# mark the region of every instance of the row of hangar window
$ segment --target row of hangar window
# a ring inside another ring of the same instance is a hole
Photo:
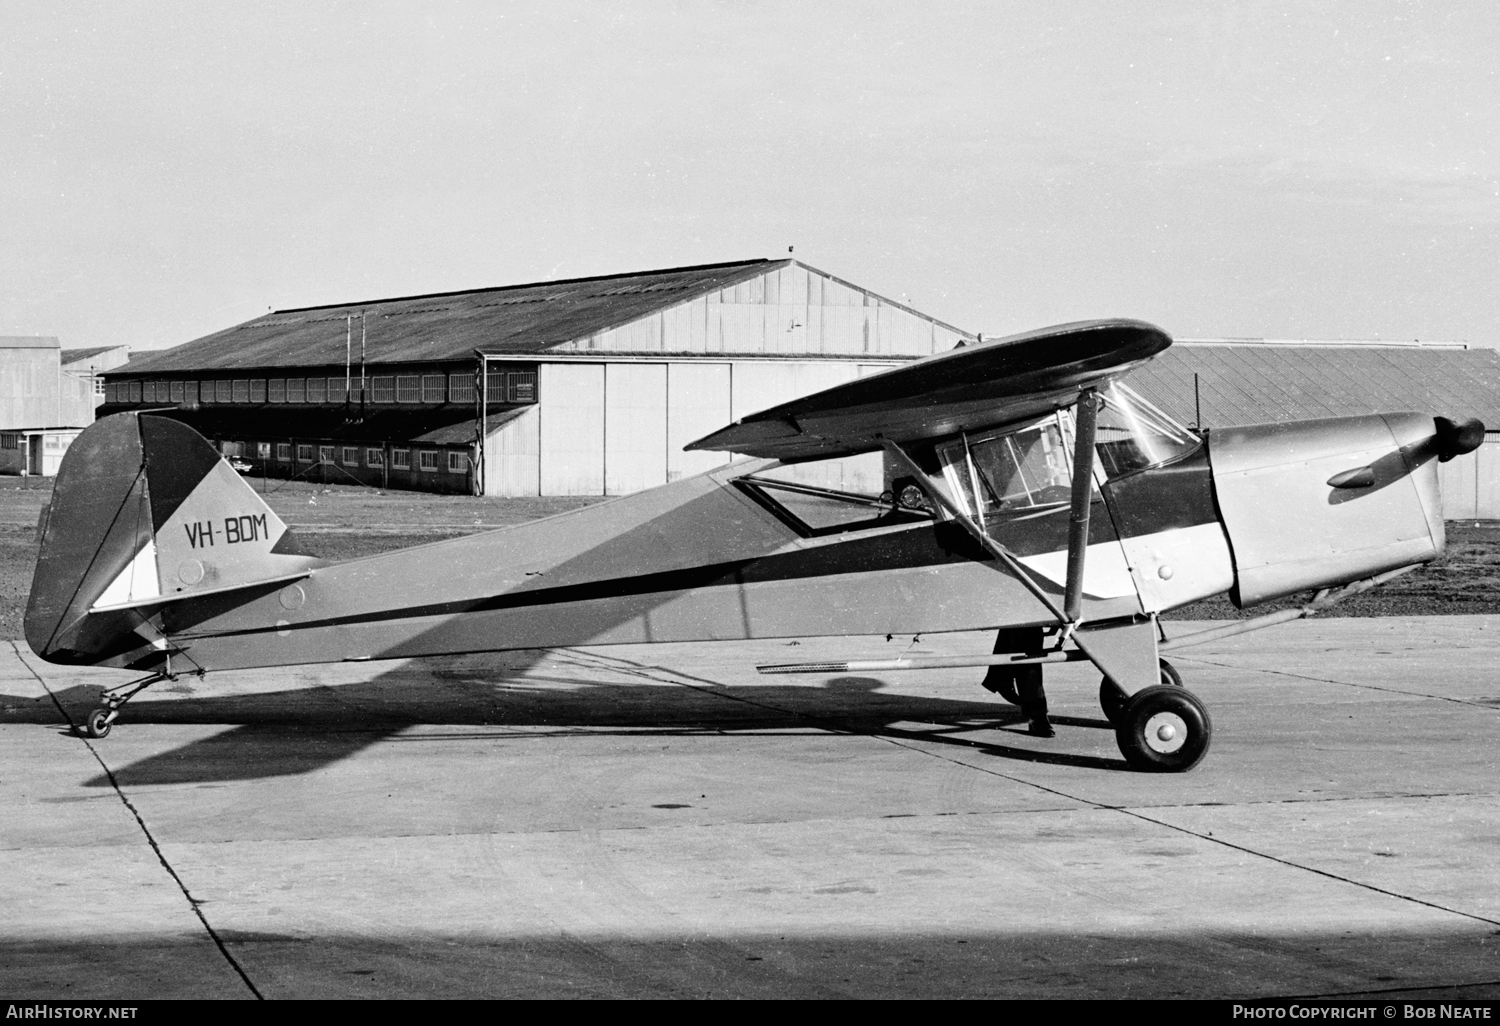
[[[219,449],[226,458],[243,458],[252,453],[260,460],[289,463],[294,462],[306,464],[320,463],[355,468],[362,466],[377,469],[385,467],[385,449],[377,447],[345,446],[283,443],[223,441]],[[424,472],[438,472],[444,452],[435,450],[416,450],[416,470]],[[393,446],[390,450],[390,470],[413,470],[413,449]],[[446,471],[453,473],[467,473],[471,466],[467,452],[451,450],[446,452]],[[361,449],[365,458],[361,464]]]
[[[475,374],[445,374],[373,376],[367,379],[338,377],[194,380],[123,381],[106,383],[105,395],[107,404],[199,403],[280,404],[340,404],[349,400],[360,401],[362,389],[368,402],[380,404],[471,403],[476,399]],[[536,403],[536,371],[490,372],[489,402],[497,403]]]

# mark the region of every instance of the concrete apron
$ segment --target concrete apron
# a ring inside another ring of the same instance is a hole
[[[128,705],[110,738],[88,742],[70,732],[120,673],[52,667],[8,643],[0,656],[0,837],[8,871],[0,876],[0,978],[8,995],[35,997],[1021,996],[1500,995],[1500,811],[1496,783],[1500,617],[1313,620],[1178,653],[1174,661],[1215,717],[1214,749],[1195,772],[1157,777],[1128,771],[1097,705],[1098,674],[1079,664],[1047,670],[1058,737],[1030,738],[1018,711],[977,687],[977,669],[826,677],[757,677],[754,663],[896,656],[911,637],[585,649],[235,673],[158,686]],[[912,650],[937,655],[989,651],[986,636],[924,636]]]

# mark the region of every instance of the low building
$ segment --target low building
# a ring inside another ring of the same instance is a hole
[[[158,407],[192,425],[228,454],[249,462],[253,474],[491,495],[625,494],[710,469],[731,458],[727,453],[682,452],[682,447],[748,413],[975,339],[975,335],[793,260],[759,260],[278,311],[166,351],[135,354],[129,364],[105,373],[106,401],[99,414]]]
[[[53,476],[65,451],[80,431],[94,420],[93,384],[63,370],[61,345],[55,336],[0,336],[0,473]]]

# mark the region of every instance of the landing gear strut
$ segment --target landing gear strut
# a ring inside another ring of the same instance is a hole
[[[101,697],[105,704],[91,711],[85,720],[84,731],[90,738],[101,739],[107,736],[122,707],[132,698],[153,684],[163,680],[175,680],[177,675],[165,672],[157,672],[137,681],[104,691]]]
[[[1100,706],[1107,720],[1113,725],[1118,726],[1120,715],[1129,699],[1107,676],[1101,679],[1099,695]],[[1159,659],[1161,686],[1183,688],[1182,678],[1174,666],[1165,659]]]

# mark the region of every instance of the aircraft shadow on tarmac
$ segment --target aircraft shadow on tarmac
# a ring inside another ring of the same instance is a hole
[[[195,783],[298,775],[341,761],[417,726],[473,727],[473,732],[409,735],[404,740],[451,741],[505,737],[507,727],[554,734],[704,736],[820,730],[958,747],[1001,758],[1118,771],[1128,768],[1122,760],[1007,744],[1006,736],[1023,736],[1026,722],[1019,710],[997,698],[951,699],[884,692],[885,681],[867,677],[810,678],[801,685],[772,684],[737,687],[667,669],[590,653],[576,661],[556,660],[541,666],[541,653],[510,652],[488,657],[449,657],[403,663],[367,681],[239,695],[191,696],[191,682],[164,686],[162,697],[128,704],[117,730],[124,734],[137,724],[223,724],[231,729],[128,764],[112,771],[120,785]],[[76,725],[99,700],[97,687],[80,685],[53,693]],[[45,701],[30,715],[14,704],[5,721],[55,722],[56,709]],[[1060,726],[1111,729],[1104,719],[1053,717]],[[111,786],[109,776],[101,774],[86,782],[89,787]],[[108,738],[100,744],[105,755],[117,741]]]

